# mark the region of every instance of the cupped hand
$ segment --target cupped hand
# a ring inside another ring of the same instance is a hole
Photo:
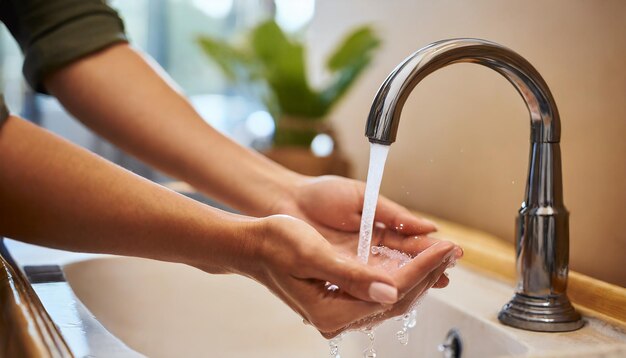
[[[330,232],[342,232],[353,233],[359,231],[365,188],[365,183],[354,180],[336,176],[321,176],[319,177],[304,177],[293,189],[291,197],[280,201],[275,204],[275,212],[287,214],[303,219],[312,225],[324,236]],[[430,221],[422,218],[418,218],[405,208],[382,196],[379,196],[376,211],[375,221],[383,224],[388,228],[404,235],[421,235],[436,231],[436,225]]]
[[[304,220],[312,226],[337,249],[348,255],[352,255],[357,252],[358,240],[365,188],[365,183],[358,181],[336,176],[323,176],[319,177],[303,177],[291,192],[290,196],[275,203],[273,212],[290,215]],[[371,245],[383,245],[404,252],[414,257],[438,241],[424,236],[437,230],[436,225],[429,220],[417,217],[404,207],[382,196],[378,197],[375,219],[376,223]],[[433,286],[437,288],[445,287],[448,283],[447,277],[443,274]]]
[[[254,240],[259,240],[256,252],[259,265],[248,275],[260,282],[320,331],[327,338],[335,336],[344,330],[372,324],[391,316],[396,316],[405,312],[415,300],[436,283],[451,260],[458,255],[457,246],[447,241],[434,241],[428,238],[411,238],[399,243],[400,237],[385,234],[378,230],[378,244],[393,246],[394,242],[416,256],[407,264],[395,272],[388,272],[375,266],[362,264],[354,257],[356,250],[351,253],[345,252],[346,244],[329,242],[308,224],[293,217],[278,215],[262,219],[264,230]],[[328,287],[330,282],[340,288],[333,290]]]

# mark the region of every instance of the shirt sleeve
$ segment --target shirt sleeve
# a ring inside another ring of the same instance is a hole
[[[23,72],[27,81],[34,90],[41,93],[46,93],[43,83],[44,76],[78,59],[103,49],[115,43],[127,42],[123,23],[116,11],[111,8],[102,0],[0,0],[2,7],[0,17],[19,44],[25,57],[23,68]]]

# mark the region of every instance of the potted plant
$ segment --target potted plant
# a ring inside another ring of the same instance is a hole
[[[369,26],[360,27],[348,34],[327,59],[326,68],[330,74],[328,82],[320,88],[313,88],[308,81],[305,60],[305,47],[303,43],[286,35],[274,20],[268,20],[254,27],[244,39],[237,44],[201,35],[198,41],[205,54],[214,61],[229,80],[251,92],[263,101],[274,119],[275,129],[271,149],[265,152],[267,156],[294,170],[313,175],[328,174],[347,174],[347,163],[341,156],[337,142],[328,123],[329,113],[368,65],[380,44],[380,40]],[[321,133],[329,135],[335,142],[333,153],[326,157],[316,157],[310,150],[312,141]]]

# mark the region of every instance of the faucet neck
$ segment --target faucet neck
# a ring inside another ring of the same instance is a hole
[[[429,74],[443,67],[456,63],[476,63],[490,68],[503,75],[517,90],[523,98],[530,113],[531,125],[531,143],[558,143],[560,139],[560,120],[556,105],[548,86],[535,68],[525,59],[510,49],[488,41],[476,39],[451,39],[433,43],[415,52],[394,69],[379,89],[371,108],[366,127],[366,135],[371,142],[389,145],[395,141],[402,109],[407,98],[415,86]]]

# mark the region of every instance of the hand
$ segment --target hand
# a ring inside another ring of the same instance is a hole
[[[434,246],[430,239],[407,239],[405,245],[411,252],[428,247],[403,267],[391,273],[375,267],[362,264],[354,259],[354,251],[351,256],[341,252],[341,247],[335,247],[303,221],[287,216],[278,215],[262,219],[263,231],[255,237],[257,269],[247,274],[263,284],[307,321],[313,325],[328,339],[347,329],[373,324],[390,316],[398,315],[406,311],[414,301],[436,282],[457,252],[453,243],[442,241]],[[329,281],[338,286],[339,290],[331,291],[326,287]]]
[[[302,219],[311,225],[337,249],[350,256],[356,254],[365,187],[365,183],[336,176],[324,176],[320,177],[303,177],[292,192],[291,199],[282,201],[274,205],[274,213],[287,214]],[[372,240],[372,245],[383,245],[406,253],[412,256],[417,255],[438,241],[434,239],[420,236],[436,231],[436,225],[428,220],[416,217],[409,210],[379,195],[375,219],[377,223]],[[435,288],[445,287],[448,283],[448,278],[443,274],[435,284]]]
[[[292,199],[275,204],[274,212],[292,215],[308,222],[324,235],[330,232],[346,232],[353,233],[359,231],[365,188],[365,183],[337,176],[322,176],[320,177],[304,177],[296,186],[292,193]],[[404,235],[421,235],[436,231],[436,225],[427,219],[419,218],[415,216],[405,208],[380,195],[379,197],[376,212],[375,221],[382,223],[388,228]]]

